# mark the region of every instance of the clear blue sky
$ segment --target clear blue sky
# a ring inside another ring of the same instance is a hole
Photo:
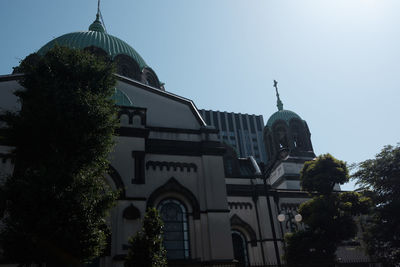
[[[275,93],[272,86],[274,78],[279,81],[280,94],[285,108],[297,112],[309,125],[316,154],[329,153],[349,163],[357,162],[373,157],[385,145],[399,142],[400,86],[400,0],[294,0],[290,1],[244,0],[102,0],[102,12],[108,33],[119,37],[135,48],[166,84],[166,90],[193,100],[198,108],[263,115],[265,122],[276,109]],[[0,46],[0,74],[8,74],[19,60],[38,49],[48,41],[65,33],[87,29],[95,17],[97,0],[44,1],[0,0],[1,41]],[[343,189],[352,189],[351,184]]]

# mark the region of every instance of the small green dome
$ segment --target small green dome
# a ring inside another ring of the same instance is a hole
[[[133,106],[133,104],[129,97],[123,92],[120,90],[116,88],[114,88],[114,93],[111,97],[111,99],[115,101],[116,105],[121,106]]]
[[[289,110],[282,110],[284,109],[280,110],[271,115],[267,122],[267,126],[269,127],[273,127],[272,126],[276,121],[281,120],[285,121],[287,124],[292,119],[297,119],[302,120],[301,117],[294,112]]]
[[[147,66],[147,65],[141,56],[130,46],[127,43],[116,37],[106,33],[104,28],[97,15],[95,20],[90,26],[88,31],[76,32],[65,34],[59,37],[54,39],[48,43],[38,50],[38,54],[44,55],[47,51],[57,44],[60,46],[64,46],[77,49],[82,49],[93,46],[102,49],[113,59],[118,55],[122,54],[128,56],[134,60],[139,66],[141,70]]]

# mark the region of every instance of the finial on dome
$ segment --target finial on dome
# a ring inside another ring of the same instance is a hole
[[[274,86],[276,90],[277,102],[277,106],[279,111],[283,110],[283,104],[281,100],[280,99],[278,91],[278,83],[275,79],[274,81],[274,85],[272,86]]]
[[[103,24],[100,19],[101,15],[100,10],[100,0],[98,0],[98,3],[96,17],[95,21],[89,26],[89,31],[95,31],[104,33],[105,32],[105,28],[104,28]]]
[[[95,17],[98,17],[100,13],[100,0],[98,0],[97,12],[97,16]]]

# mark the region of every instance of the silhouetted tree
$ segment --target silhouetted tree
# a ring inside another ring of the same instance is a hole
[[[106,244],[105,221],[108,211],[113,204],[116,196],[104,182],[104,177],[109,165],[108,156],[113,146],[113,135],[116,125],[116,108],[111,98],[115,81],[112,62],[104,58],[100,59],[86,52],[57,46],[43,56],[31,54],[14,71],[25,74],[19,83],[25,88],[15,93],[22,105],[20,112],[6,112],[1,114],[0,120],[7,124],[2,135],[4,141],[15,148],[12,153],[15,161],[15,168],[12,176],[8,177],[1,189],[4,208],[3,225],[0,232],[0,242],[7,260],[25,264],[46,262],[48,266],[62,266],[87,262],[100,255]]]
[[[373,159],[366,160],[357,165],[358,169],[351,177],[357,180],[357,184],[362,186],[366,195],[370,196],[373,201],[373,208],[367,224],[364,236],[367,246],[368,252],[375,257],[386,266],[400,266],[400,171],[400,145],[394,146],[388,146],[384,147],[380,153]]]
[[[125,267],[167,267],[166,251],[163,246],[163,223],[159,214],[158,210],[154,208],[148,209],[143,221],[143,225],[142,230],[136,233],[129,241],[130,248],[128,254],[127,259],[125,263]]]
[[[299,212],[302,215],[305,226],[305,230],[300,230],[296,232],[287,234],[285,237],[286,243],[285,256],[288,266],[334,266],[336,259],[336,251],[341,242],[353,238],[357,232],[357,227],[354,217],[363,213],[366,213],[370,204],[369,199],[356,192],[334,192],[334,188],[335,184],[342,184],[348,181],[349,177],[346,163],[336,159],[329,154],[325,154],[318,157],[314,160],[305,163],[300,175],[302,188],[315,196],[310,200],[300,205]]]

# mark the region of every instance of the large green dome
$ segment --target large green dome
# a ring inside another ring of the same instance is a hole
[[[285,110],[281,109],[283,110],[278,110],[278,111],[271,115],[267,122],[267,126],[270,127],[277,121],[280,120],[284,121],[288,124],[291,119],[297,119],[302,120],[301,117],[294,112],[289,110]]]
[[[147,66],[147,65],[141,56],[130,46],[127,43],[116,37],[106,33],[102,24],[99,19],[99,16],[97,15],[96,19],[90,26],[88,31],[76,32],[65,34],[59,37],[54,39],[48,43],[38,50],[38,53],[42,55],[46,53],[50,49],[57,44],[60,46],[66,46],[71,48],[82,49],[89,47],[95,47],[100,48],[106,52],[113,59],[118,55],[126,55],[133,59],[139,66],[141,70]]]

